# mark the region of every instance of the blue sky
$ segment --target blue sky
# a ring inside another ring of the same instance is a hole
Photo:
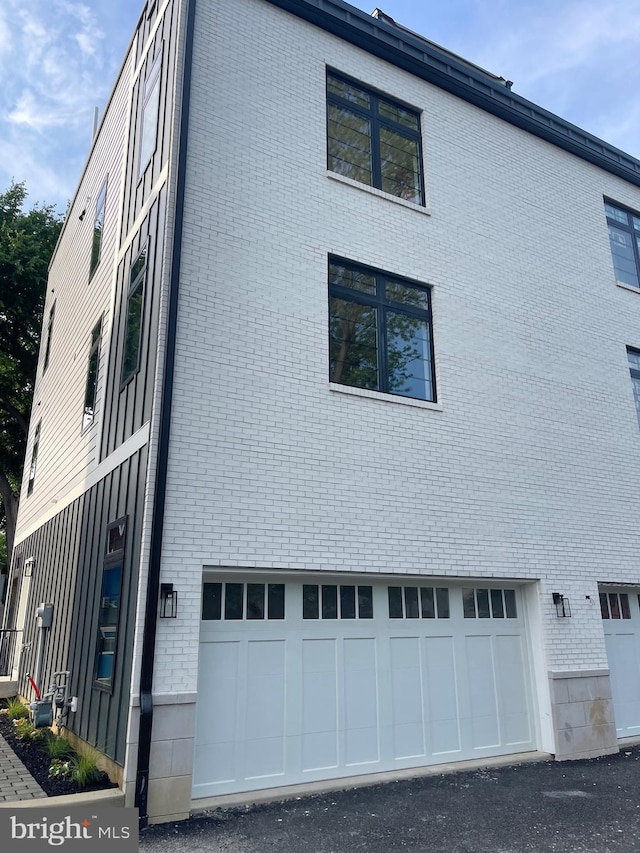
[[[380,8],[395,20],[494,73],[514,81],[513,91],[565,118],[640,159],[640,2],[636,0],[380,0]],[[135,0],[0,0],[0,192],[13,180],[26,181],[30,202],[55,203],[62,212],[73,192],[88,153],[94,105],[103,109],[143,3]],[[356,0],[355,5],[370,13],[376,4]]]

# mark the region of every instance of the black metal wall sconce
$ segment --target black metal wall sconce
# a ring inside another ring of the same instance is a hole
[[[177,605],[178,593],[175,591],[172,583],[161,583],[160,590],[160,618],[176,618],[177,614]]]
[[[552,595],[554,605],[555,605],[557,617],[561,618],[566,617],[571,617],[571,610],[569,598],[559,593],[555,592]]]

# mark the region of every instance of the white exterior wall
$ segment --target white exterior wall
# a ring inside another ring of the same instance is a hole
[[[79,186],[68,213],[62,235],[51,262],[43,322],[43,332],[21,494],[16,545],[85,491],[98,466],[99,447],[104,410],[103,389],[107,366],[121,222],[123,160],[129,126],[131,84],[134,49],[133,45],[125,60]],[[92,330],[102,316],[102,334],[95,416],[91,426],[83,430],[83,414]],[[90,263],[97,197],[108,175],[108,181],[100,261],[89,281]],[[35,429],[42,419],[35,483],[32,494],[27,496],[29,470]],[[49,363],[43,374],[49,312],[55,301],[55,313]]]
[[[180,596],[179,620],[160,620],[156,664],[157,692],[196,690],[202,565],[540,580],[542,629],[548,669],[595,669],[607,666],[599,609],[584,598],[597,599],[597,581],[639,582],[640,537],[632,494],[640,476],[640,440],[624,346],[640,346],[640,296],[615,285],[603,206],[603,194],[640,210],[640,190],[260,0],[199,0],[197,10],[182,270],[162,579],[175,583]],[[432,285],[439,409],[331,391],[328,382],[328,257],[331,253]],[[421,109],[428,214],[332,179],[326,172],[325,66],[329,65]],[[556,619],[551,591],[570,596],[573,618]]]

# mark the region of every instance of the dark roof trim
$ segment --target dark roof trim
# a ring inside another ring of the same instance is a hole
[[[447,52],[399,27],[394,26],[367,14],[340,0],[266,0],[271,3],[331,33],[520,128],[633,184],[640,187],[640,161],[572,124],[510,91],[503,83],[498,82],[456,59]]]

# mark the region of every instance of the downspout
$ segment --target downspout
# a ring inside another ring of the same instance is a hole
[[[139,824],[141,829],[148,825],[148,804],[149,772],[153,716],[153,704],[152,695],[157,626],[160,573],[166,492],[172,397],[174,376],[178,302],[183,227],[187,145],[190,101],[195,9],[196,0],[187,0],[187,14],[178,155],[176,187],[175,221],[167,319],[167,333],[163,367],[164,367],[159,419],[159,435],[147,589],[140,678],[140,712],[135,804],[139,811]]]

